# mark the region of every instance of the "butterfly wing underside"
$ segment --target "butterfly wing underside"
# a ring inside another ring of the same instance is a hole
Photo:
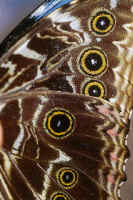
[[[124,159],[127,155],[127,150],[123,143],[128,129],[119,117],[119,113],[112,106],[101,100],[89,97],[81,97],[76,95],[62,94],[55,92],[36,92],[27,93],[20,93],[18,97],[12,97],[12,100],[8,100],[1,113],[0,118],[4,131],[4,145],[1,151],[1,159],[0,161],[3,178],[6,184],[2,186],[5,191],[9,190],[10,199],[20,198],[41,199],[51,199],[54,194],[58,195],[58,192],[70,199],[92,199],[118,199],[117,192],[120,182],[125,179],[122,167],[124,163]],[[9,122],[7,123],[9,116],[11,116]],[[79,123],[81,119],[83,123]]]
[[[120,199],[120,192],[119,188],[121,183],[126,180],[124,169],[125,161],[128,156],[128,151],[125,144],[129,126],[129,119],[132,106],[132,85],[133,81],[132,74],[132,42],[133,36],[132,32],[133,24],[133,3],[128,1],[126,2],[121,1],[117,4],[102,0],[82,0],[74,0],[46,16],[18,41],[14,45],[9,52],[1,57],[0,62],[1,77],[0,86],[1,95],[0,120],[3,131],[3,146],[0,152],[0,198],[3,200],[31,199],[44,200],[92,200],[116,200]]]

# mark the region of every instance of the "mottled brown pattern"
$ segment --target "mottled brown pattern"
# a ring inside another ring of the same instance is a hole
[[[119,200],[119,187],[122,182],[126,180],[124,168],[125,162],[129,155],[126,145],[126,139],[129,128],[130,115],[132,110],[133,78],[132,66],[133,56],[133,1],[125,1],[121,0],[111,4],[112,0],[73,0],[72,2],[58,9],[43,19],[38,23],[12,47],[7,55],[0,58],[0,101],[1,105],[0,110],[0,121],[2,125],[3,133],[3,147],[0,151],[0,195],[1,200],[27,199],[36,200],[51,200],[51,195],[58,191],[63,193],[68,196],[69,200]],[[51,137],[48,133],[48,128],[45,124],[48,113],[53,109],[63,109],[69,112],[74,116],[73,129],[67,137]],[[101,73],[97,75],[90,75],[82,71],[80,62],[82,54],[89,49],[97,49],[105,55],[107,68]],[[104,35],[98,35],[91,30],[90,25],[90,20],[94,17],[97,12],[102,10],[110,12],[114,16],[115,22],[113,29],[108,33]],[[77,184],[73,188],[67,189],[60,185],[56,174],[58,170],[63,167],[69,167],[78,171],[79,177]],[[83,93],[84,84],[92,80],[101,81],[105,88],[105,94],[103,99],[92,97],[86,97]]]
[[[72,87],[76,93],[81,93],[81,88],[84,80],[94,78],[103,81],[106,87],[106,93],[105,98],[120,108],[124,116],[128,119],[128,113],[126,116],[124,112],[130,112],[132,99],[131,100],[132,92],[132,72],[132,55],[128,60],[129,49],[132,48],[132,37],[131,33],[132,27],[132,21],[133,15],[131,11],[132,3],[120,1],[118,8],[110,9],[110,1],[107,2],[98,0],[94,2],[86,0],[79,5],[79,3],[62,8],[58,12],[58,10],[43,20],[42,24],[39,25],[37,33],[33,31],[33,35],[26,47],[38,54],[38,59],[29,59],[25,54],[23,48],[18,48],[17,53],[9,57],[8,61],[17,66],[14,75],[18,76],[7,89],[2,90],[2,92],[8,91],[20,87],[20,85],[25,86],[33,80],[40,78],[49,70],[58,70],[64,72],[64,75],[74,74],[69,87]],[[101,49],[107,56],[107,60],[108,70],[102,75],[94,77],[89,77],[81,73],[78,68],[78,61],[80,57],[81,51],[87,48],[93,48],[93,47]],[[116,19],[116,23],[113,31],[104,37],[99,37],[92,32],[89,27],[89,19],[95,14],[98,9],[105,9],[110,10]],[[11,78],[11,73],[3,79],[2,85],[7,84],[7,80]],[[61,85],[58,89],[62,91],[62,78],[60,81]],[[63,15],[68,18],[68,22],[63,20]],[[48,85],[44,83],[44,87],[51,89]],[[72,25],[73,21],[77,24],[74,28]],[[40,74],[36,77],[36,73],[37,74],[40,69]],[[73,19],[69,18],[69,12]],[[125,86],[121,88],[121,82]],[[124,101],[121,100],[123,96],[124,93]],[[26,78],[25,74],[30,74]],[[77,79],[78,83],[74,80]],[[51,82],[51,77],[49,81]]]
[[[116,152],[119,157],[127,156],[127,150],[123,145],[127,130],[125,124],[120,120],[118,111],[117,111],[111,106],[100,100],[82,96],[74,95],[62,94],[55,92],[48,93],[48,92],[37,92],[19,93],[15,96],[11,96],[14,100],[7,100],[6,106],[0,114],[0,118],[4,131],[4,149],[9,152],[8,154],[10,161],[16,165],[10,168],[10,174],[1,159],[1,166],[4,171],[11,176],[11,180],[10,184],[14,185],[16,189],[16,193],[21,196],[23,192],[20,187],[26,181],[25,198],[29,198],[30,193],[33,195],[38,195],[45,189],[40,187],[34,183],[34,176],[30,176],[30,170],[26,173],[27,168],[21,166],[21,159],[24,166],[29,163],[30,167],[34,169],[33,165],[36,167],[42,166],[42,168],[46,174],[55,179],[52,170],[50,174],[47,171],[51,164],[56,167],[51,168],[55,171],[57,169],[56,165],[63,164],[63,166],[75,167],[80,173],[80,177],[81,185],[79,181],[76,189],[70,190],[69,193],[75,199],[81,199],[82,195],[88,196],[89,199],[94,196],[94,199],[107,199],[109,194],[115,199],[117,199],[115,190],[119,185],[111,183],[111,186],[108,185],[108,176],[117,179],[118,182],[125,179],[122,170],[121,165],[123,165],[124,159],[118,162],[114,163],[111,157],[111,153]],[[76,119],[74,132],[68,137],[61,140],[55,140],[46,134],[43,124],[43,120],[46,112],[56,107],[66,109],[74,115]],[[108,135],[107,137],[107,130],[115,128],[117,124],[119,128],[118,139]],[[20,104],[21,101],[21,116],[17,116],[19,115],[12,112],[11,106]],[[13,114],[13,116],[10,120],[10,128],[7,129],[4,116]],[[98,109],[104,105],[108,111],[112,113],[109,117],[102,113],[100,109]],[[59,151],[65,154],[70,158],[70,161],[63,161],[59,155]],[[17,138],[22,136],[21,145],[16,144]],[[16,173],[22,173],[26,176],[26,180],[20,177]],[[17,134],[15,138],[11,133],[9,138],[9,129]],[[39,184],[42,185],[40,181],[44,181],[38,173]],[[41,111],[36,116],[36,110],[38,110],[41,105]],[[117,140],[118,145],[116,148],[114,139]],[[30,188],[27,184],[31,182],[32,190]],[[19,183],[16,186],[16,175]],[[18,123],[15,123],[14,119],[18,119]],[[57,162],[53,163],[58,158],[60,161]],[[83,188],[83,184],[87,184],[85,188]],[[29,199],[34,199],[31,195]],[[17,130],[18,125],[21,129]],[[50,194],[47,190],[46,195]],[[36,128],[34,124],[36,119]],[[124,130],[124,136],[121,135]],[[77,197],[77,191],[80,191]],[[109,146],[105,146],[107,142]],[[86,188],[90,188],[90,190],[86,190]],[[88,109],[91,105],[91,110]],[[24,129],[24,135],[22,134]],[[40,190],[38,192],[38,186]]]

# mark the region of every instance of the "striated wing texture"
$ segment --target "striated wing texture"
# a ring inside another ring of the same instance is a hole
[[[117,110],[113,107],[104,101],[93,97],[87,97],[76,95],[53,92],[39,92],[20,93],[16,96],[10,96],[11,99],[4,100],[6,104],[0,114],[0,118],[4,131],[4,143],[3,148],[0,153],[0,158],[2,184],[1,189],[4,194],[5,191],[9,199],[48,199],[53,200],[52,195],[60,193],[65,196],[61,199],[72,199],[81,200],[92,199],[102,200],[107,199],[111,200],[118,199],[118,189],[120,182],[125,180],[125,176],[123,172],[124,161],[128,154],[127,149],[124,144],[126,135],[128,128],[122,121]]]
[[[132,105],[132,72],[132,47],[133,33],[132,35],[133,23],[133,13],[132,11],[133,1],[119,1],[113,4],[111,0],[99,0],[93,1],[91,0],[73,1],[62,7],[41,20],[35,27],[13,46],[4,62],[1,59],[1,78],[0,91],[3,93],[16,90],[24,87],[30,84],[29,88],[41,87],[52,90],[57,90],[96,96],[98,97],[102,97],[109,101],[114,105],[118,106],[126,119],[127,119]],[[107,21],[107,26],[98,28],[94,25],[100,23],[99,17],[107,19],[103,23]],[[35,80],[41,79],[42,79],[35,84]],[[46,77],[43,82],[42,77]],[[91,64],[89,67],[89,59]],[[108,27],[108,22],[111,25]],[[94,86],[99,89],[94,89]]]
[[[0,151],[0,199],[5,200],[29,199],[36,200],[120,200],[120,192],[119,188],[122,182],[126,180],[124,167],[128,152],[126,145],[126,139],[129,127],[129,121],[132,108],[133,74],[132,70],[133,66],[133,42],[133,1],[113,0],[85,0],[59,1],[48,1],[48,4],[44,5],[45,16],[36,22],[32,23],[30,29],[12,44],[8,50],[0,56],[0,121],[2,125],[3,133],[3,146]],[[57,2],[57,5],[53,11],[54,6]],[[1,45],[1,49],[5,45]]]

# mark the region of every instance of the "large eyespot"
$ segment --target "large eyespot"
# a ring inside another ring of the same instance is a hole
[[[81,55],[79,63],[80,61],[80,70],[86,74],[90,75],[91,76],[97,76],[104,72],[107,68],[107,59],[104,53],[99,49],[93,48],[95,49],[91,49],[85,50]]]
[[[91,80],[87,82],[86,82],[83,87],[82,89],[82,93],[86,95],[97,97],[102,98],[104,98],[105,94],[105,88],[102,82],[100,81],[95,80]]]
[[[66,167],[67,168],[62,168],[58,171],[56,176],[57,178],[58,183],[62,185],[65,189],[70,189],[74,187],[78,181],[78,178],[79,176],[77,171],[73,169]]]
[[[50,199],[51,200],[71,200],[71,198],[69,197],[67,197],[69,196],[62,192],[56,192],[54,193],[53,193]]]
[[[92,31],[96,34],[101,35],[99,36],[105,35],[109,33],[113,30],[115,23],[115,18],[112,13],[109,12],[109,11],[103,10],[105,11],[98,11],[90,21],[90,27]]]
[[[63,138],[68,136],[73,132],[74,126],[75,118],[70,112],[63,109],[57,108],[56,108],[52,110],[47,113],[45,118],[44,121],[44,127],[47,133],[51,136],[57,139],[60,138],[64,139]]]

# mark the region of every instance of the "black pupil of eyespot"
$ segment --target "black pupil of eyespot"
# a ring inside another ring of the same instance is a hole
[[[63,178],[64,182],[67,183],[71,183],[72,182],[74,177],[73,178],[73,174],[69,172],[65,172],[62,178]]]
[[[107,17],[103,16],[105,17],[100,17],[97,21],[96,26],[97,28],[104,31],[105,30],[109,27],[110,23],[110,21]]]
[[[96,53],[91,53],[93,54],[89,54],[86,59],[85,62],[86,65],[89,70],[94,70],[92,71],[97,70],[101,67],[102,64],[102,61],[101,56]]]
[[[63,197],[56,197],[56,200],[65,200],[65,198]]]
[[[53,116],[53,118],[51,120],[51,124],[50,124],[52,129],[56,132],[58,132],[58,133],[66,131],[69,127],[70,125],[70,121],[68,117],[66,115],[62,114],[60,114]]]
[[[100,97],[99,96],[101,95],[101,91],[99,87],[96,85],[94,85],[90,87],[88,92],[90,96]]]

